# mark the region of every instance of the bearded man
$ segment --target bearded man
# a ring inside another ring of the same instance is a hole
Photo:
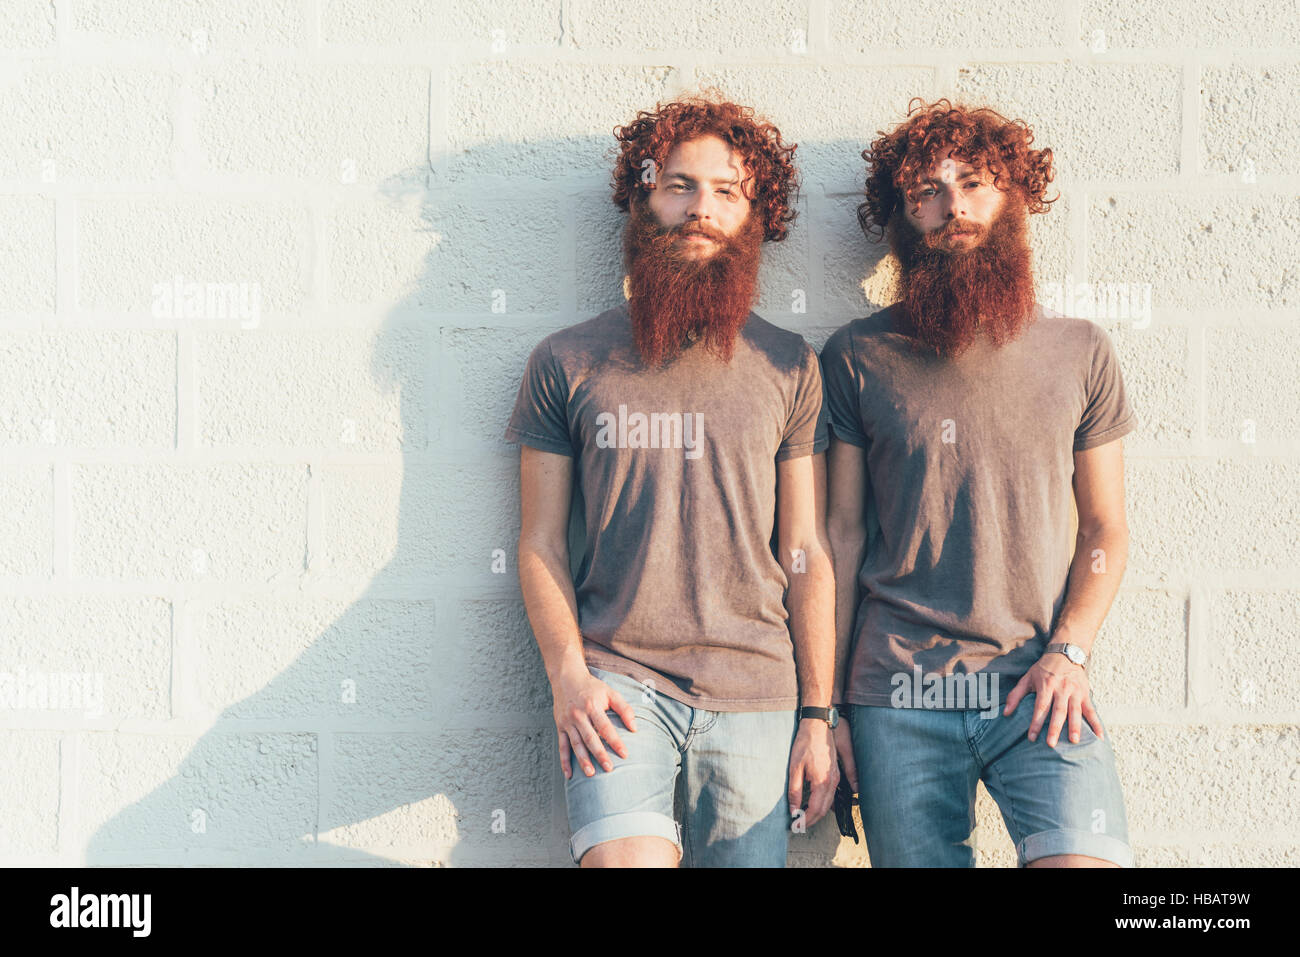
[[[613,178],[614,202],[629,213],[624,236],[627,302],[544,338],[527,362],[505,438],[520,444],[522,528],[518,545],[520,587],[551,686],[574,861],[585,866],[785,866],[790,829],[807,827],[828,811],[838,780],[831,705],[834,592],[824,516],[824,450],[828,441],[818,357],[800,335],[774,327],[752,311],[762,241],[782,241],[793,218],[793,148],[750,110],[713,95],[662,104],[615,131],[621,147]],[[568,544],[570,501],[575,486],[581,491],[586,532],[580,567],[571,577]]]
[[[1122,792],[1085,671],[1090,649],[1121,581],[1127,554],[1121,438],[1136,426],[1109,334],[1088,320],[1047,315],[1035,302],[1026,216],[1047,211],[1053,154],[1031,148],[1032,132],[1023,122],[942,101],[910,108],[908,119],[862,152],[870,167],[858,220],[868,235],[886,235],[901,269],[901,300],[837,330],[821,354],[830,420],[828,519],[837,586],[836,701],[846,704],[848,721],[834,733],[845,774],[858,796],[873,866],[973,866],[974,799],[980,779],[998,804],[1022,866],[1132,866]],[[1077,506],[1078,529],[1070,559],[1071,503]]]

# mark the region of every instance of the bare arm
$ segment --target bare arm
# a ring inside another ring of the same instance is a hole
[[[801,705],[825,707],[832,703],[834,651],[834,581],[825,524],[825,457],[821,453],[777,462],[777,528],[778,554],[789,583],[787,597]],[[789,796],[792,815],[802,807],[805,782],[810,788],[806,824],[815,824],[830,808],[838,778],[833,742],[828,723],[815,719],[802,720],[791,752]]]
[[[834,700],[838,703],[843,702],[848,661],[853,644],[853,626],[858,604],[858,574],[862,564],[868,535],[866,520],[865,497],[867,482],[865,449],[832,437],[829,453],[828,533],[833,559],[835,583],[835,620],[836,626]]]
[[[552,684],[565,672],[580,669],[586,671],[569,563],[568,528],[572,495],[573,462],[570,457],[521,446],[520,473],[521,501],[521,530],[518,545],[518,564],[521,587],[528,617],[539,646],[548,677]]]
[[[826,530],[825,501],[825,455],[817,454],[778,462],[777,531],[780,561],[789,581],[788,599],[801,705],[828,707],[832,702],[834,644],[834,581]]]
[[[1129,538],[1125,507],[1122,439],[1074,453],[1075,469],[1073,484],[1079,522],[1075,551],[1070,567],[1067,596],[1053,635],[1053,641],[1068,641],[1090,652],[1102,623],[1112,604],[1127,565]]]
[[[1075,643],[1089,653],[1120,584],[1126,566],[1129,540],[1124,501],[1122,439],[1074,453],[1075,469],[1073,484],[1079,522],[1075,552],[1070,566],[1067,595],[1049,642]],[[1083,718],[1099,738],[1104,736],[1101,722],[1092,703],[1086,670],[1053,652],[1035,663],[1009,694],[1003,714],[1009,714],[1024,696],[1031,692],[1037,695],[1028,737],[1034,741],[1051,711],[1046,743],[1054,748],[1061,730],[1067,722],[1070,741],[1078,742]]]
[[[595,774],[592,757],[608,772],[613,765],[600,739],[606,742],[623,758],[627,752],[605,710],[614,709],[631,733],[636,731],[634,714],[624,698],[588,671],[577,618],[576,599],[569,567],[568,527],[572,494],[573,469],[571,457],[521,446],[520,475],[521,499],[521,530],[518,546],[519,577],[526,609],[551,684],[560,761],[567,779],[571,774],[570,751],[575,755],[586,776]]]
[[[833,696],[837,705],[843,703],[846,690],[848,664],[853,644],[853,627],[858,604],[858,578],[868,537],[865,502],[867,483],[866,450],[832,436],[829,451],[828,508],[828,536],[832,554],[835,585],[835,643]],[[841,724],[835,735],[837,752],[852,789],[857,792],[858,784],[850,730],[847,724]]]

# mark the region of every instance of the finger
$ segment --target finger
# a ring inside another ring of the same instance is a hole
[[[613,766],[612,762],[592,724],[592,716],[584,715],[574,723],[592,759],[606,771],[612,770]]]
[[[1009,694],[1006,700],[1003,712],[1004,716],[1012,713],[1020,701],[1024,697],[1029,685],[1029,678],[1027,672],[1017,683]]]
[[[595,770],[588,753],[582,741],[582,737],[576,728],[572,726],[566,730],[575,756],[580,767],[587,777],[594,776]]]
[[[567,781],[571,776],[572,772],[570,757],[570,747],[568,737],[564,730],[557,728],[558,746],[561,766]]]
[[[1055,747],[1059,739],[1060,732],[1068,715],[1070,697],[1068,691],[1063,691],[1055,696],[1051,719],[1049,724],[1046,742],[1049,747]]]
[[[838,770],[836,769],[821,780],[813,784],[809,804],[808,816],[810,825],[814,824],[824,816],[831,809],[838,780]]]
[[[1099,715],[1095,709],[1089,695],[1082,703],[1082,714],[1100,740],[1104,737],[1101,723]]]
[[[1050,709],[1052,701],[1052,692],[1046,688],[1040,688],[1036,694],[1036,700],[1030,726],[1028,730],[1028,738],[1032,741],[1036,740],[1038,734]]]
[[[609,698],[610,709],[615,711],[623,722],[628,731],[636,733],[636,718],[632,707],[619,692],[611,688]]]
[[[592,717],[595,729],[601,738],[611,746],[621,758],[627,758],[627,750],[620,737],[615,726],[606,713],[601,712]]]
[[[842,771],[854,793],[858,793],[858,783],[855,757],[853,753],[851,742],[844,748],[836,747],[842,767]]]
[[[1069,738],[1072,743],[1079,743],[1081,732],[1081,709],[1079,699],[1071,698],[1069,710],[1068,727]]]
[[[789,782],[787,796],[790,813],[792,817],[803,807],[804,771],[802,759],[792,761],[789,773]]]

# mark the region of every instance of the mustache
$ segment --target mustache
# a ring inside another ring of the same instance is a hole
[[[983,237],[988,231],[986,227],[980,224],[968,221],[958,220],[952,220],[939,229],[926,235],[928,241],[947,239],[959,234],[971,234],[977,237]]]
[[[692,236],[699,235],[721,243],[727,241],[728,237],[716,228],[697,221],[692,221],[673,227],[662,227],[660,235]]]

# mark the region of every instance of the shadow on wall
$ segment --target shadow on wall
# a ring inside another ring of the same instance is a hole
[[[269,530],[303,545],[301,565],[268,579],[214,539],[203,589],[173,607],[173,716],[211,727],[199,736],[90,732],[79,756],[85,843],[87,865],[158,864],[379,866],[572,864],[548,684],[520,599],[514,555],[518,532],[518,449],[501,439],[528,353],[544,335],[621,302],[621,214],[610,201],[608,138],[585,137],[548,143],[490,143],[390,177],[361,209],[384,227],[371,259],[390,268],[417,239],[412,282],[371,339],[362,395],[388,397],[356,422],[354,442],[317,437],[297,456],[307,527]],[[858,197],[805,191],[788,241],[766,246],[758,311],[778,325],[799,330],[819,349],[834,328],[875,308],[855,285],[878,270],[884,251],[863,239],[852,213]],[[364,269],[366,233],[339,229],[328,257],[331,306],[347,303],[349,269]],[[839,842],[832,815],[792,843],[792,863],[829,862]],[[288,380],[314,375],[319,342],[290,333]],[[128,790],[134,767],[168,768],[168,778],[137,800]],[[275,326],[214,336],[266,337],[247,353],[254,363]],[[529,159],[553,156],[575,159],[525,175]],[[817,144],[825,153],[855,158],[860,144]],[[335,411],[284,408],[284,422]],[[325,394],[337,391],[346,416],[349,384],[326,383]],[[206,511],[239,513],[240,501],[207,507]],[[574,508],[573,541],[580,541],[580,508]]]

